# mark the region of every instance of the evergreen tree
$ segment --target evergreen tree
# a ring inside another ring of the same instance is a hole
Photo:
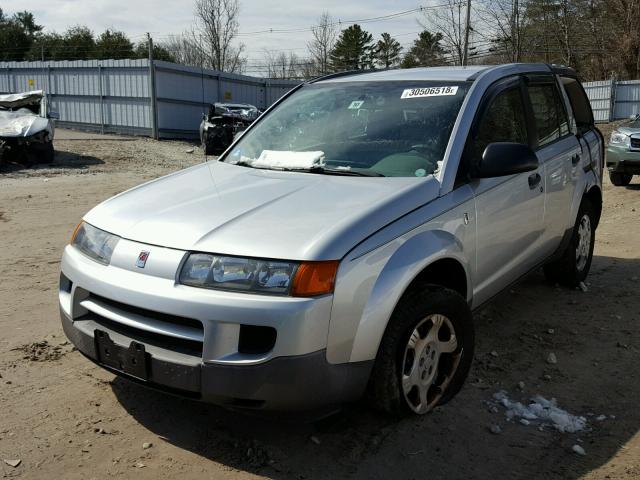
[[[94,58],[103,59],[113,59],[134,58],[135,56],[133,44],[123,32],[108,29],[100,35],[96,41]]]
[[[433,34],[425,29],[414,42],[414,43],[403,59],[402,64],[402,68],[410,68],[422,66],[436,66],[441,65],[445,62],[443,56],[445,52],[440,43],[442,39],[442,33]]]
[[[372,68],[373,62],[373,56],[372,35],[362,29],[358,24],[355,24],[341,31],[340,35],[330,55],[331,62],[334,70],[338,71],[343,70],[354,70]]]
[[[385,68],[389,68],[398,64],[400,59],[400,54],[402,50],[401,44],[387,32],[381,34],[381,40],[378,41],[375,48],[375,58],[378,64]]]

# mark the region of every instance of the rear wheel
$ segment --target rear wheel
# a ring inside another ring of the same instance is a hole
[[[592,260],[595,240],[595,233],[596,217],[592,204],[588,199],[584,198],[580,206],[570,242],[560,259],[544,266],[544,272],[547,279],[553,282],[572,287],[577,286],[584,281],[589,271]]]
[[[614,172],[609,172],[609,176],[611,183],[615,186],[625,186],[629,185],[632,179],[633,175],[631,174],[620,173]]]
[[[424,285],[406,294],[399,303],[390,320],[379,349],[369,386],[370,399],[375,407],[392,414],[399,415],[426,414],[436,406],[447,402],[459,391],[469,371],[473,355],[474,335],[471,312],[465,299],[455,291],[441,287]]]

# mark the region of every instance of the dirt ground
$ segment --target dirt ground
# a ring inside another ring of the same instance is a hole
[[[640,479],[640,294],[640,184],[637,177],[629,188],[614,188],[606,181],[604,215],[597,233],[595,256],[586,292],[548,285],[538,271],[476,314],[477,353],[467,385],[451,403],[422,418],[394,421],[357,404],[325,422],[312,424],[289,418],[279,420],[251,417],[150,391],[99,369],[70,347],[61,329],[56,301],[60,254],[79,218],[98,202],[137,184],[203,160],[202,152],[188,143],[116,138],[98,139],[63,134],[58,139],[55,165],[27,170],[8,165],[0,173],[0,472],[4,478],[39,479],[165,478],[384,479]],[[588,420],[588,430],[572,434],[506,420],[504,410],[488,404],[498,390],[506,390],[511,398],[525,402],[535,394],[557,399],[559,406]],[[583,446],[585,457],[572,452],[573,445]],[[555,365],[546,361],[552,351],[558,359]]]

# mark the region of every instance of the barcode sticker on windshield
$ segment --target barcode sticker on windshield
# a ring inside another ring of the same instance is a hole
[[[401,99],[413,98],[456,95],[458,90],[458,86],[443,86],[439,87],[433,87],[421,88],[405,89],[401,95]]]

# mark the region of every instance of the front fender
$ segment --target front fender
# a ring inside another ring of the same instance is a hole
[[[328,339],[327,358],[330,363],[354,362],[374,359],[389,319],[399,300],[414,279],[428,266],[438,260],[447,258],[459,261],[466,272],[467,291],[471,292],[469,258],[473,258],[468,249],[468,231],[461,216],[454,208],[446,220],[428,223],[360,257],[352,259],[347,258],[342,264],[337,278]],[[446,230],[437,229],[438,226],[445,226]],[[471,299],[470,292],[467,301]]]

